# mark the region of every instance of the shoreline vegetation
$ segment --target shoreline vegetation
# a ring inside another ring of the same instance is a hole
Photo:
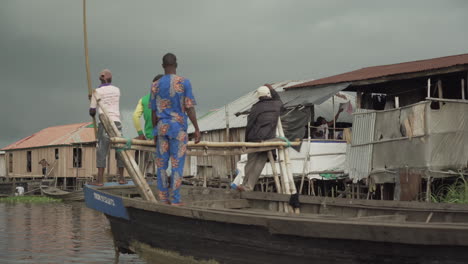
[[[0,198],[0,203],[53,203],[62,202],[62,200],[43,196],[12,196],[8,197],[4,197]]]
[[[436,193],[432,195],[432,202],[439,203],[449,203],[468,204],[468,182],[462,175],[453,182],[453,183],[440,186]]]

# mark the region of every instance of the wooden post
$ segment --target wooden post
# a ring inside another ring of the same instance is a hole
[[[154,202],[156,203],[157,201],[152,191],[143,176],[139,168],[134,159],[128,150],[122,150],[117,153],[124,163],[125,167],[132,178],[141,196],[144,200]],[[100,109],[101,113],[99,116],[104,127],[109,137],[120,137],[121,135],[116,126],[108,117],[107,111],[100,101],[100,98],[97,98],[97,94],[95,93],[92,95],[95,96],[98,106]]]
[[[430,202],[431,200],[430,201],[431,195],[431,178],[429,175],[427,179],[426,194],[426,202]]]
[[[336,118],[335,118],[336,116],[334,111],[335,107],[335,95],[333,95],[332,98],[332,106],[333,122],[333,132],[332,139],[335,139],[336,123]]]
[[[431,96],[430,90],[431,84],[431,80],[432,79],[428,78],[427,83],[427,98],[430,98]]]
[[[461,94],[462,100],[465,100],[465,81],[462,77],[461,82]]]
[[[308,172],[309,163],[310,157],[310,147],[311,135],[310,130],[311,126],[311,122],[308,122],[307,129],[308,135],[306,156],[304,160],[303,166],[303,170],[300,187],[299,190],[299,194],[302,194],[305,177]]]
[[[442,81],[439,79],[437,82],[438,93],[438,97],[442,99],[443,97]],[[439,108],[441,108],[443,103],[441,102],[439,102]]]
[[[230,140],[230,135],[229,118],[228,105],[225,105],[225,112],[226,130],[226,139],[225,141],[229,142]],[[226,164],[227,169],[229,170],[229,174],[230,182],[234,181],[233,180],[232,168],[231,164],[231,156],[229,156],[225,158]]]
[[[361,109],[362,98],[363,92],[359,91],[357,92],[356,101],[356,107],[357,109]]]

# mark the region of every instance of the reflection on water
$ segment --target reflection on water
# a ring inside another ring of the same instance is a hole
[[[21,203],[11,204],[0,203],[0,263],[107,263],[114,263],[115,255],[109,224],[104,215],[88,208],[82,203],[58,203],[36,204],[25,204]],[[119,263],[146,263],[134,255],[120,254]]]

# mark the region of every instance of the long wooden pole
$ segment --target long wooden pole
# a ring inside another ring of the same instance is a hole
[[[235,147],[287,147],[288,143],[280,141],[255,142],[212,142],[202,141],[196,144],[192,141],[188,141],[188,148],[197,148],[210,147],[214,148]],[[154,146],[154,142],[150,140],[144,140],[132,139],[131,141],[132,145]],[[112,143],[120,143],[124,144],[127,143],[127,139],[119,137],[112,137],[111,140]],[[299,146],[301,142],[291,142],[291,146]]]
[[[291,169],[291,162],[289,156],[289,150],[284,148],[285,147],[280,147],[280,151],[278,152],[283,152],[284,162],[285,160],[285,166],[286,176],[288,180],[287,186],[284,187],[290,188],[289,189],[289,193],[292,195],[296,194],[297,192],[293,176]],[[278,133],[280,137],[285,137],[285,136],[281,121],[281,117],[278,120]],[[294,212],[296,213],[300,213],[300,209],[295,207]]]
[[[86,70],[87,80],[88,92],[88,96],[89,100],[91,100],[92,94],[92,87],[90,71],[89,62],[88,43],[87,34],[86,13],[86,0],[83,0],[83,24],[84,44],[85,60]],[[97,139],[97,131],[96,120],[94,116],[92,117],[93,121],[93,124],[95,136],[95,139]]]

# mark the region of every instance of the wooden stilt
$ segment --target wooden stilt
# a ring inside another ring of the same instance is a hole
[[[426,194],[426,202],[430,202],[431,201],[430,197],[431,199],[431,178],[429,175],[427,179]]]
[[[301,182],[299,190],[299,194],[302,194],[303,187],[305,179],[305,177],[308,171],[310,156],[310,147],[311,135],[310,130],[311,124],[309,121],[307,127],[308,135],[306,156],[304,159],[303,167],[303,171],[302,175]]]

